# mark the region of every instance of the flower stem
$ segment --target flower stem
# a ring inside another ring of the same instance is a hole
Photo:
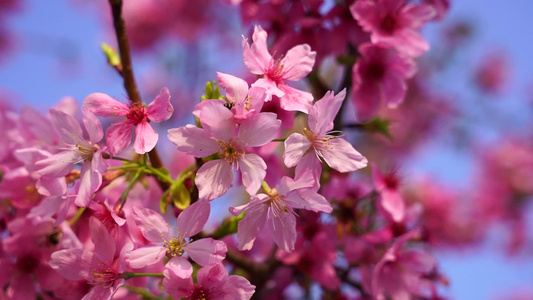
[[[130,183],[120,198],[120,205],[118,211],[118,212],[122,211],[123,208],[127,200],[128,195],[130,191],[133,187],[139,178],[142,173],[145,169],[144,167],[140,167],[136,173],[135,174]]]
[[[79,220],[86,209],[86,207],[80,207],[76,213],[72,218],[68,220],[68,224],[71,226],[72,226]]]
[[[274,139],[271,141],[276,142],[283,142],[287,139],[285,138],[280,138],[278,139]]]
[[[131,278],[138,277],[164,277],[164,274],[162,273],[139,273],[129,272],[126,272],[122,273],[122,278],[126,279],[126,280]]]

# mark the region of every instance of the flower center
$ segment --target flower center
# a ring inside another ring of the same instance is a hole
[[[196,300],[207,300],[210,298],[209,295],[208,291],[205,291],[201,285],[195,285],[193,290],[190,295],[186,296],[185,299]]]
[[[105,264],[100,264],[97,268],[93,270],[92,277],[93,277],[89,282],[89,284],[94,285],[102,285],[107,288],[113,286],[116,279],[117,279],[118,275],[118,274],[114,268]]]
[[[126,116],[127,120],[134,124],[132,125],[137,125],[140,123],[149,121],[148,118],[147,108],[141,103],[135,103],[130,106],[130,108],[128,113]]]
[[[284,66],[285,65],[281,64],[282,57],[279,58],[271,61],[270,67],[268,69],[267,73],[265,74],[267,78],[268,78],[277,83],[283,82],[283,77],[284,73],[283,70]]]
[[[241,156],[242,156],[246,153],[245,152],[241,145],[239,145],[232,137],[227,143],[223,141],[216,141],[220,144],[220,149],[219,154],[220,158],[224,160],[233,166],[237,163]]]
[[[269,194],[270,198],[264,202],[270,206],[275,217],[279,217],[284,213],[289,213],[289,212],[297,216],[297,215],[294,210],[291,206],[287,205],[287,203],[285,200],[285,195],[280,195],[278,194],[276,189],[274,187],[270,192]]]
[[[168,241],[163,238],[165,246],[167,249],[167,254],[166,252],[167,257],[171,258],[177,256],[182,256],[185,251],[184,247],[188,244],[184,237],[178,233],[178,236],[172,236],[172,239]]]
[[[393,16],[389,14],[384,17],[381,22],[379,26],[380,29],[384,32],[391,35],[400,27],[400,25],[396,17]]]
[[[77,151],[84,161],[91,161],[93,158],[94,154],[100,147],[97,145],[93,145],[89,143],[81,143],[74,146],[78,149],[75,151]]]
[[[365,67],[363,71],[363,75],[364,79],[372,81],[379,81],[384,77],[386,69],[382,62],[372,62],[365,66]]]

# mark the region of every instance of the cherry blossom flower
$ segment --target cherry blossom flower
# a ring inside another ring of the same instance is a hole
[[[94,194],[100,186],[102,181],[102,173],[106,171],[107,166],[102,157],[102,152],[106,149],[99,147],[97,143],[102,139],[103,133],[101,125],[97,118],[89,111],[83,110],[83,122],[88,133],[89,139],[84,138],[82,129],[78,121],[71,116],[59,110],[51,109],[50,112],[52,121],[66,146],[65,150],[54,155],[36,162],[37,172],[43,176],[52,177],[62,177],[71,172],[75,165],[83,162],[80,177],[81,181],[75,203],[76,205],[85,207],[88,206]]]
[[[406,80],[414,76],[416,69],[415,63],[409,58],[400,56],[396,51],[383,44],[375,44],[365,43],[359,47],[360,58],[354,66],[352,78],[353,85],[352,98],[357,111],[358,119],[365,120],[371,117],[377,113],[380,107],[380,103],[385,103],[388,108],[395,108],[404,100],[407,90]]]
[[[417,30],[423,26],[428,21],[435,17],[436,13],[434,8],[430,5],[417,3],[411,3],[407,4],[405,0],[378,0],[374,1],[366,0],[355,1],[349,8],[353,16],[359,23],[364,30],[371,33],[371,39],[372,43],[385,43],[397,49],[401,53],[413,57],[419,56],[429,50],[429,45],[423,38]]]
[[[199,157],[206,157],[218,152],[220,159],[208,161],[200,167],[196,175],[195,182],[199,190],[199,195],[201,199],[211,200],[225,194],[232,182],[232,168],[240,169],[242,174],[242,181],[248,193],[252,195],[256,193],[266,175],[266,164],[260,156],[246,153],[245,147],[258,147],[269,143],[277,134],[281,123],[273,113],[262,113],[254,115],[241,123],[238,127],[231,112],[223,106],[215,105],[202,108],[200,121],[203,129],[192,125],[168,130],[168,138],[178,146],[178,150]]]
[[[126,258],[131,268],[139,269],[160,262],[165,256],[169,258],[171,263],[180,267],[183,272],[190,270],[192,273],[192,265],[182,255],[186,253],[197,263],[203,266],[209,266],[224,260],[227,248],[224,242],[214,240],[211,238],[200,239],[193,242],[188,242],[187,239],[201,231],[208,219],[210,212],[210,204],[206,201],[198,201],[187,208],[177,217],[177,235],[171,235],[169,226],[160,214],[150,209],[139,207],[135,207],[132,211],[132,216],[143,235],[146,239],[154,243],[159,243],[159,245],[147,246],[136,249],[128,253]],[[186,278],[186,273],[180,273],[183,278]]]
[[[297,133],[293,133],[286,139],[285,143],[284,162],[288,168],[296,166],[296,176],[301,175],[307,167],[312,171],[315,178],[315,188],[318,189],[319,185],[319,178],[321,171],[321,166],[320,161],[323,160],[332,168],[340,172],[350,172],[367,166],[367,159],[354,149],[352,145],[347,141],[339,136],[333,134],[329,131],[333,129],[333,121],[341,106],[346,94],[345,89],[335,96],[332,91],[326,93],[323,98],[315,103],[309,112],[308,124],[310,129],[304,127],[303,134]]]
[[[251,73],[264,76],[251,85],[265,88],[268,94],[277,96],[281,98],[281,107],[286,110],[293,111],[299,111],[307,113],[312,103],[313,99],[312,94],[292,88],[285,83],[286,80],[293,81],[297,81],[303,78],[312,71],[316,56],[316,52],[312,51],[309,45],[305,44],[296,46],[290,49],[283,58],[274,59],[268,51],[267,42],[267,32],[259,26],[256,26],[252,38],[253,42],[250,46],[245,38],[243,38],[243,59],[246,66]]]
[[[243,220],[239,222],[237,235],[239,242],[238,250],[247,250],[251,249],[257,235],[262,228],[267,223],[276,244],[282,249],[286,251],[290,251],[294,250],[294,244],[296,240],[296,216],[295,209],[303,209],[315,211],[321,211],[329,213],[333,210],[331,206],[323,196],[315,192],[312,188],[315,184],[315,180],[311,171],[307,171],[295,180],[285,176],[276,187],[267,192],[267,194],[258,194],[252,197],[250,203],[237,207],[230,208],[230,212],[236,216],[245,211],[247,212]]]
[[[168,88],[163,88],[158,96],[147,106],[142,103],[131,103],[129,106],[116,100],[105,94],[101,93],[94,93],[88,96],[84,101],[83,107],[102,117],[117,116],[125,117],[124,121],[116,123],[109,127],[106,131],[107,144],[110,154],[113,155],[121,151],[130,145],[133,126],[136,126],[135,131],[136,136],[134,144],[134,151],[139,154],[143,154],[152,150],[156,145],[159,135],[155,132],[150,124],[151,121],[158,123],[168,120],[171,116],[174,109],[170,102],[170,96]]]
[[[383,175],[375,163],[372,167],[372,177],[376,191],[379,193],[379,201],[381,206],[388,216],[395,222],[401,222],[404,220],[406,213],[405,201],[399,191],[400,184],[398,176],[395,172]]]
[[[189,276],[183,277],[179,275],[183,272],[180,268],[180,266],[171,261],[168,265],[164,272],[165,277],[163,280],[163,285],[166,291],[175,299],[192,299],[215,300],[219,299],[238,300],[249,300],[255,291],[255,286],[250,284],[248,280],[243,277],[235,275],[228,276],[228,272],[222,264],[218,263],[211,266],[207,266],[200,269],[197,274],[197,284],[193,284],[192,273],[192,269],[190,269]]]

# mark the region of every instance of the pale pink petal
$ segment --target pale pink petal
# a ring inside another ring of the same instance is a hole
[[[64,202],[64,198],[57,196],[53,196],[51,197],[47,197],[42,200],[38,205],[33,207],[28,215],[29,218],[33,218],[38,217],[45,219],[52,217],[59,209],[60,205]]]
[[[247,82],[242,79],[225,73],[217,72],[217,79],[220,86],[226,90],[226,96],[230,102],[235,103],[241,101],[241,102],[247,97],[248,91],[248,86]]]
[[[273,140],[279,132],[279,129],[281,125],[281,121],[277,119],[275,113],[266,113],[260,113],[253,116],[242,122],[239,128],[238,137],[245,147],[257,147],[265,145]]]
[[[255,81],[252,85],[252,87],[260,87],[265,89],[267,94],[272,95],[274,95],[278,97],[282,97],[286,94],[280,89],[279,89],[276,82],[271,80],[267,78],[260,78]],[[264,100],[266,101],[270,101],[272,97],[269,97]]]
[[[306,137],[301,134],[297,133],[293,133],[286,139],[284,143],[285,147],[284,155],[283,156],[285,165],[289,168],[296,166],[300,161],[304,155],[309,149],[311,147],[311,143]]]
[[[90,263],[93,257],[93,253],[89,251],[82,249],[65,249],[67,250],[62,250],[52,253],[51,258],[49,265],[55,270],[65,277],[71,280],[75,281],[85,279],[89,279],[89,273]]]
[[[216,198],[225,194],[231,185],[233,178],[231,166],[229,163],[221,160],[215,160],[207,162],[201,166],[196,175],[195,182],[199,191],[199,199],[211,200]]]
[[[163,218],[160,214],[150,209],[138,206],[133,207],[131,215],[144,237],[150,241],[155,243],[159,243],[163,241],[163,239],[169,239],[169,229],[168,224]]]
[[[261,87],[256,86],[249,89],[247,97],[244,100],[246,101],[236,101],[234,109],[240,113],[245,115],[249,112],[255,111],[256,113],[260,112],[267,97],[267,94],[265,89]]]
[[[383,78],[380,85],[383,99],[389,108],[393,109],[403,102],[407,91],[407,87],[406,83],[404,79],[392,74],[389,74]]]
[[[251,195],[255,195],[258,190],[261,186],[262,182],[266,175],[266,170],[267,166],[263,159],[259,156],[255,154],[244,154],[239,161],[239,167],[241,171],[242,177],[242,182],[245,187],[247,192]]]
[[[65,151],[56,154],[50,157],[37,162],[36,165],[36,172],[43,176],[56,177],[61,177],[67,175],[74,167],[75,163],[80,162],[82,159],[77,152],[73,151]]]
[[[94,144],[100,141],[103,137],[103,131],[102,126],[100,122],[96,116],[92,112],[87,109],[83,109],[82,112],[82,120],[89,136],[89,140]]]
[[[261,204],[270,197],[264,194],[258,194],[256,195],[251,196],[251,201],[247,204],[236,207],[230,207],[229,210],[234,216],[238,216],[239,215],[244,211],[250,210],[257,205]]]
[[[123,150],[130,145],[132,139],[132,135],[133,125],[128,122],[124,121],[122,122],[116,123],[107,128],[106,133],[107,144],[109,152],[112,156],[119,152]]]
[[[151,151],[155,146],[158,140],[158,135],[153,129],[151,125],[147,122],[142,122],[136,125],[136,135],[134,145],[133,147],[135,152],[139,154],[143,154]]]
[[[179,256],[175,256],[167,263],[165,268],[166,270],[170,270],[172,273],[178,277],[182,278],[186,278],[191,277],[193,271],[193,267],[192,266],[188,260],[184,258]]]
[[[253,246],[255,240],[257,236],[261,230],[264,226],[267,219],[268,211],[268,205],[263,204],[255,206],[249,209],[243,219],[238,224],[237,239],[238,237],[238,250],[250,250]]]
[[[192,155],[196,157],[205,157],[217,152],[220,150],[219,144],[213,139],[210,136],[205,130],[189,124],[183,127],[170,129],[168,131],[168,137],[171,142],[178,146],[178,150]]]
[[[303,78],[309,74],[312,70],[315,62],[316,56],[316,52],[311,50],[310,46],[306,44],[301,44],[303,45],[298,45],[288,50],[285,56],[280,63],[283,67],[283,79],[293,81],[297,81]]]
[[[206,201],[200,200],[187,207],[183,212],[181,212],[177,219],[177,225],[178,233],[186,237],[189,237],[195,235],[201,231],[207,222],[210,214],[210,203]]]
[[[311,189],[301,189],[297,191],[288,195],[286,200],[290,205],[291,207],[319,212],[323,212],[330,213],[333,211],[333,208],[329,202],[321,195]]]
[[[437,11],[432,6],[424,4],[416,3],[409,3],[403,7],[401,11],[402,19],[406,22],[405,26],[415,29],[421,28],[426,22],[432,19],[437,15]]]
[[[211,136],[219,140],[224,141],[228,141],[234,135],[236,127],[236,123],[233,116],[233,113],[228,109],[222,105],[210,105],[202,108],[200,121],[204,129],[211,134]]]
[[[241,276],[231,275],[226,282],[224,286],[224,290],[225,290],[227,294],[231,295],[235,300],[250,300],[253,295],[255,291],[255,286],[251,284],[247,279]]]
[[[81,139],[81,141],[85,140],[83,137],[83,131],[78,121],[71,116],[61,111],[53,109],[50,110],[51,121],[65,143],[70,145],[74,145],[78,144]]]
[[[276,217],[270,209],[268,217],[269,219],[268,225],[273,236],[275,242],[279,248],[285,251],[290,252],[294,250],[294,246],[296,239],[296,220],[294,215],[290,212],[283,212]]]
[[[168,88],[164,87],[160,92],[158,96],[148,105],[147,110],[148,118],[152,121],[157,123],[165,121],[169,119],[172,115],[174,109],[170,102],[170,94]]]
[[[315,184],[314,184],[313,188],[316,192],[320,186],[320,178],[322,171],[322,165],[320,161],[317,157],[315,153],[308,153],[310,154],[304,155],[298,164],[295,169],[295,176],[298,177],[302,176],[305,172],[310,171],[313,176],[315,180]]]
[[[399,52],[411,57],[417,57],[428,51],[430,47],[427,41],[415,30],[405,29],[400,32],[394,43],[387,42],[394,46]]]
[[[280,100],[280,107],[287,111],[299,111],[304,113],[308,113],[310,108],[312,107],[313,97],[311,93],[303,91],[296,89],[284,84],[279,84],[278,87],[280,90],[284,92],[284,96]]]
[[[35,165],[37,162],[50,157],[52,154],[47,151],[40,149],[36,147],[32,147],[30,148],[16,149],[13,153],[17,160],[18,160],[24,164],[28,172],[33,173],[36,169]]]
[[[91,234],[91,238],[93,242],[94,246],[94,254],[99,258],[101,262],[106,263],[111,263],[114,261],[114,257],[116,248],[115,242],[113,238],[109,233],[107,229],[99,220],[94,217],[90,217],[89,222],[89,227]]]
[[[99,285],[95,285],[97,286],[93,286],[93,288],[80,300],[91,300],[95,299],[104,300],[110,300],[116,291],[113,287],[109,286]]]
[[[227,250],[226,244],[222,241],[218,241],[211,238],[203,238],[195,241],[189,244],[186,250],[191,259],[197,263],[202,266],[208,266],[217,263],[221,262],[225,258]]]
[[[162,261],[166,254],[166,248],[159,246],[148,246],[146,247],[142,247],[138,249],[133,250],[127,253],[125,257],[131,268],[137,269],[152,265]]]
[[[73,117],[76,117],[77,113],[78,113],[79,107],[78,103],[75,98],[68,96],[61,98],[61,100],[52,108],[62,111],[67,114]]]
[[[436,261],[434,257],[430,254],[424,251],[415,249],[404,251],[399,258],[402,265],[402,267],[409,271],[423,274],[431,272],[436,266]]]
[[[222,283],[228,278],[228,273],[223,264],[221,263],[217,263],[202,268],[198,270],[197,277],[197,282],[208,289],[214,287],[218,287]]]
[[[329,140],[328,148],[320,149],[323,158],[328,165],[334,169],[340,172],[348,172],[363,168],[367,166],[367,159],[354,149],[352,145],[349,142],[342,138],[336,138]]]
[[[252,38],[253,42],[250,48],[245,38],[243,36],[243,60],[246,66],[251,73],[259,75],[265,74],[270,65],[272,58],[268,51],[267,42],[267,33],[259,26],[255,26],[254,31]]]
[[[101,174],[91,169],[91,161],[86,161],[82,166],[80,177],[80,183],[78,193],[75,202],[76,205],[82,207],[88,207],[93,198],[94,194],[100,186],[102,182],[102,178]]]
[[[213,105],[217,105],[224,106],[225,102],[225,101],[218,99],[207,99],[201,101],[197,104],[195,106],[193,111],[193,115],[199,119],[201,119],[201,112],[205,107]]]
[[[344,89],[336,95],[331,91],[329,91],[319,100],[315,103],[309,112],[309,116],[308,120],[309,128],[312,132],[318,135],[322,135],[329,131],[333,130],[333,122],[346,96],[346,89]]]
[[[181,261],[172,260],[167,264],[163,273],[165,277],[163,280],[163,286],[166,292],[167,292],[175,299],[180,299],[189,296],[193,290],[194,286],[192,278],[192,266],[189,268],[185,268],[180,265]]]
[[[60,196],[65,194],[67,190],[67,184],[65,178],[61,177],[57,178],[45,176],[41,176],[36,184],[37,191],[42,195],[47,196]]]
[[[309,188],[313,186],[315,182],[315,178],[314,177],[312,171],[307,169],[306,171],[295,179],[285,176],[281,179],[279,184],[276,188],[279,194],[287,194],[291,191],[304,188]]]
[[[84,99],[83,106],[91,111],[96,115],[105,117],[114,116],[125,116],[129,111],[129,106],[123,103],[116,100],[105,94],[101,93],[93,93],[88,96]]]
[[[404,219],[406,212],[405,203],[402,196],[396,191],[385,190],[380,192],[381,198],[381,202],[380,200],[381,205],[385,211],[387,211],[395,222],[400,222]]]
[[[104,151],[108,148],[104,146],[95,152],[91,161],[91,166],[92,170],[102,174],[107,171],[108,166],[102,156]]]

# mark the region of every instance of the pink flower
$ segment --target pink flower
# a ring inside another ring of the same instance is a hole
[[[243,277],[235,275],[228,276],[228,272],[223,265],[219,263],[199,269],[197,276],[198,285],[193,283],[192,274],[192,268],[190,271],[189,276],[183,277],[179,275],[183,272],[178,265],[171,261],[168,265],[164,272],[165,277],[163,280],[163,285],[166,291],[175,299],[179,299],[183,298],[190,299],[217,300],[217,299],[238,300],[247,300],[251,298],[255,290],[255,286],[250,284],[248,280]]]
[[[159,245],[147,246],[136,249],[128,253],[126,258],[131,268],[139,269],[159,262],[166,256],[171,260],[168,262],[180,267],[181,272],[180,277],[186,278],[185,272],[189,270],[192,272],[192,266],[187,259],[181,257],[185,252],[197,263],[202,266],[208,266],[222,261],[225,257],[227,250],[225,243],[208,238],[200,239],[190,243],[186,240],[201,231],[208,219],[210,212],[210,204],[206,201],[198,201],[187,208],[177,217],[177,235],[171,235],[168,224],[159,213],[147,208],[137,207],[132,211],[132,217],[146,239],[154,243],[160,243]]]
[[[423,26],[428,21],[435,17],[436,13],[432,6],[426,4],[412,3],[406,4],[406,0],[359,0],[350,6],[350,10],[353,16],[359,23],[364,30],[371,33],[371,39],[372,43],[384,43],[396,48],[399,52],[408,56],[415,57],[420,55],[429,50],[429,46],[417,30]]]
[[[115,100],[103,93],[94,93],[88,96],[84,101],[84,108],[88,109],[98,116],[108,117],[111,116],[122,116],[126,118],[124,121],[111,125],[106,131],[107,144],[111,155],[114,155],[130,145],[133,126],[136,126],[136,136],[134,144],[134,151],[139,154],[143,154],[152,150],[155,146],[158,139],[158,135],[149,123],[152,121],[158,123],[168,120],[171,116],[174,109],[170,102],[170,96],[168,88],[163,88],[158,96],[147,106],[142,103],[131,103],[130,106]]]
[[[380,205],[393,222],[401,222],[404,220],[406,213],[405,203],[399,191],[400,183],[397,174],[394,172],[384,175],[380,171],[376,164],[373,164],[372,169],[372,177],[376,191],[379,193],[379,199]]]
[[[255,82],[252,86],[259,86],[265,88],[269,95],[274,95],[281,98],[281,107],[286,110],[293,111],[300,111],[307,113],[312,104],[313,98],[312,94],[295,89],[285,84],[285,80],[297,81],[303,78],[312,71],[313,66],[315,62],[316,52],[310,50],[310,46],[306,44],[295,46],[288,51],[284,58],[274,59],[268,51],[267,42],[267,32],[263,30],[260,26],[256,26],[252,37],[253,41],[251,47],[243,37],[243,59],[246,66],[251,73],[264,76]]]
[[[199,157],[206,157],[218,152],[220,159],[212,160],[207,162],[201,166],[196,175],[195,182],[199,190],[199,195],[201,199],[211,200],[225,194],[232,182],[232,168],[240,169],[242,174],[242,181],[248,193],[252,195],[256,193],[266,175],[266,164],[260,156],[246,153],[245,147],[257,147],[267,144],[276,136],[281,123],[273,113],[261,113],[253,116],[244,121],[237,127],[233,114],[225,107],[221,105],[211,105],[202,109],[200,121],[203,129],[192,125],[168,130],[168,136],[171,141],[178,146],[178,150]]]
[[[333,209],[326,199],[311,188],[315,185],[315,180],[311,171],[306,171],[300,177],[295,180],[285,176],[281,179],[280,184],[266,194],[258,194],[252,197],[250,203],[237,207],[232,207],[229,209],[232,214],[237,216],[244,211],[248,211],[243,220],[239,222],[237,235],[239,242],[238,250],[247,250],[251,249],[257,235],[266,223],[267,223],[276,244],[282,249],[289,252],[293,250],[296,239],[296,214],[294,209],[302,209],[311,210],[316,212],[321,211],[330,213]]]
[[[329,131],[333,129],[333,121],[340,108],[346,94],[345,89],[337,95],[335,97],[333,92],[327,92],[322,99],[316,102],[310,110],[308,120],[309,129],[304,128],[303,135],[298,133],[293,133],[286,139],[285,143],[284,162],[288,168],[296,166],[296,175],[299,176],[308,168],[312,171],[315,177],[315,188],[318,189],[319,185],[318,181],[321,173],[321,166],[320,161],[323,160],[332,168],[340,172],[348,172],[353,171],[367,166],[367,159],[354,149],[352,145],[347,141],[339,136],[333,135]]]
[[[123,248],[118,259],[115,255],[116,245],[114,240],[103,224],[98,221],[95,217],[91,217],[89,221],[89,227],[94,247],[93,251],[79,248],[69,249],[53,252],[50,266],[66,278],[70,280],[87,280],[93,287],[90,291],[83,299],[111,299],[120,286],[125,283],[121,273],[126,269],[125,266],[124,254],[131,248],[131,244],[126,244]]]
[[[404,100],[407,89],[406,79],[411,78],[416,73],[416,67],[414,62],[409,58],[400,56],[398,53],[384,44],[376,44],[365,43],[359,47],[360,58],[354,66],[352,80],[353,84],[352,99],[356,108],[358,118],[364,120],[369,118],[376,114],[380,107],[380,103],[384,103],[390,108],[395,108]]]
[[[219,84],[222,88],[226,89],[226,102],[218,100],[205,100],[200,102],[195,108],[194,115],[200,119],[201,119],[201,110],[205,107],[211,105],[223,105],[231,109],[231,112],[234,114],[235,122],[239,124],[256,114],[260,113],[267,95],[265,89],[261,87],[253,87],[249,89],[247,83],[243,79],[227,74],[217,72],[217,76]]]
[[[77,163],[83,163],[80,176],[81,181],[75,203],[76,205],[84,207],[88,206],[92,199],[93,195],[101,185],[102,179],[102,173],[107,170],[107,166],[102,157],[102,152],[106,149],[99,147],[97,143],[102,139],[103,133],[101,124],[91,111],[83,110],[83,122],[88,133],[89,139],[84,138],[82,129],[78,121],[71,116],[59,110],[51,109],[50,113],[52,121],[66,146],[65,151],[59,153],[39,161],[36,163],[37,171],[40,175],[48,177],[62,177],[68,174],[74,167]]]

